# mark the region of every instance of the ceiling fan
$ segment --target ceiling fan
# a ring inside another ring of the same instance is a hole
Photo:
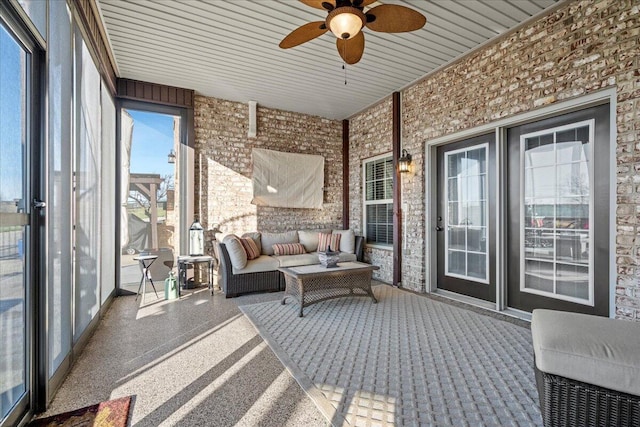
[[[398,5],[384,4],[373,7],[365,12],[364,8],[378,0],[298,0],[309,6],[328,11],[328,15],[324,21],[317,21],[308,23],[296,29],[286,36],[279,44],[280,48],[286,49],[294,47],[318,37],[330,30],[337,37],[336,44],[338,51],[345,63],[354,64],[360,61],[364,50],[364,35],[361,30],[366,27],[374,31],[392,33],[416,31],[426,24],[426,18],[420,13],[407,7]]]

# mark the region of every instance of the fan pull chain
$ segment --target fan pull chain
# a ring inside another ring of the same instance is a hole
[[[347,72],[346,63],[343,59],[343,64],[342,69],[343,67],[345,79],[344,84],[347,85]],[[346,41],[343,45],[343,58],[346,56]]]

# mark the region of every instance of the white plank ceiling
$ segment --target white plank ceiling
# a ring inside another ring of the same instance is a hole
[[[119,77],[127,78],[192,89],[199,94],[240,102],[255,100],[259,105],[336,119],[347,118],[489,40],[496,37],[555,4],[556,0],[383,0],[372,4],[399,4],[413,8],[426,16],[427,24],[420,30],[411,33],[387,34],[364,29],[366,43],[362,61],[352,66],[346,65],[347,85],[340,57],[336,50],[334,36],[329,32],[318,38],[292,49],[282,50],[277,45],[290,31],[308,22],[324,20],[327,12],[309,7],[295,0],[98,0],[117,65]]]

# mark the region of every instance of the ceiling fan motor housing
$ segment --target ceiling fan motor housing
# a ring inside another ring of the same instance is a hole
[[[366,23],[366,17],[361,9],[351,6],[341,6],[330,11],[326,19],[326,26],[333,32],[335,36],[341,39],[347,40],[358,34],[358,33]]]

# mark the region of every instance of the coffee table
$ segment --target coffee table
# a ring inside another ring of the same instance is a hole
[[[288,297],[294,297],[300,305],[299,317],[303,317],[303,309],[309,305],[329,299],[350,296],[370,296],[375,304],[377,301],[371,289],[371,282],[372,272],[380,267],[358,262],[343,262],[332,268],[327,268],[320,265],[312,265],[293,267],[282,267],[278,269],[284,274],[286,284],[285,295],[280,303],[284,305]]]

